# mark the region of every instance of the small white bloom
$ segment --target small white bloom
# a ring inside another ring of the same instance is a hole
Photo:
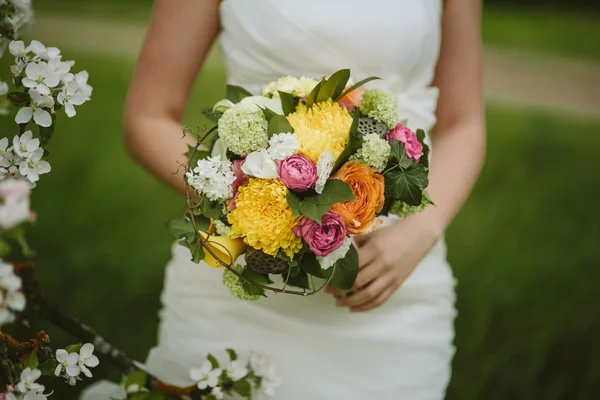
[[[278,177],[277,165],[271,157],[266,149],[262,149],[248,154],[241,169],[246,175],[258,178],[267,179],[272,179]]]
[[[7,400],[18,400],[16,396],[13,393],[9,392],[5,392],[7,393],[2,393],[0,394],[0,398],[0,399]],[[5,396],[3,397],[1,397],[1,396]]]
[[[52,70],[52,68],[45,62],[41,62],[37,63],[29,63],[25,69],[26,77],[23,78],[22,82],[25,87],[37,90],[41,95],[50,95],[51,91],[50,88],[56,87],[60,82],[60,75]]]
[[[49,395],[44,394],[43,392],[45,389],[44,385],[43,387],[41,384],[39,388],[36,388],[29,391],[24,395],[23,400],[47,400],[47,399]]]
[[[247,368],[240,366],[237,361],[231,361],[227,366],[225,370],[228,377],[233,380],[235,381],[241,379],[246,376],[249,372]]]
[[[6,303],[8,308],[13,311],[24,311],[26,306],[26,299],[23,293],[17,291],[8,293]]]
[[[13,139],[13,151],[19,156],[23,158],[27,158],[31,156],[39,147],[40,143],[39,139],[33,137],[32,131],[29,130],[24,132],[21,136],[15,135]]]
[[[50,108],[54,106],[54,99],[50,96],[43,95],[35,89],[30,89],[29,94],[31,98],[31,102],[30,106],[21,108],[15,117],[15,121],[19,124],[26,124],[33,118],[36,124],[44,127],[48,127],[52,125],[52,121],[51,114],[43,108]]]
[[[189,184],[200,194],[205,194],[209,200],[226,200],[233,196],[232,184],[236,180],[232,170],[232,163],[227,159],[222,160],[220,155],[206,159],[198,160],[197,165],[191,172],[186,173]]]
[[[0,204],[0,228],[5,229],[10,229],[30,219],[30,185],[25,181],[14,179],[7,179],[0,182],[0,197],[2,200],[2,204]]]
[[[32,40],[32,41],[29,47],[30,51],[35,55],[35,59],[46,61],[60,57],[60,50],[55,47],[47,47],[40,42],[36,40]]]
[[[253,352],[250,357],[250,366],[254,374],[258,377],[262,378],[261,383],[261,389],[264,394],[270,397],[275,395],[275,389],[281,385],[282,381],[277,375],[274,367],[266,355],[259,353]]]
[[[4,96],[5,95],[9,92],[9,87],[7,82],[0,81],[0,96]]]
[[[276,113],[282,115],[283,111],[280,99],[278,98],[270,98],[262,96],[250,96],[241,100],[239,104],[252,104],[261,108],[267,108]]]
[[[262,390],[265,395],[272,397],[276,394],[276,389],[282,385],[282,381],[280,377],[276,374],[274,366],[270,366],[269,371],[263,378],[261,382]]]
[[[9,140],[8,142],[8,138],[5,137],[5,138],[0,139],[0,159],[2,159],[7,151]]]
[[[80,375],[81,370],[78,364],[79,362],[79,356],[77,353],[73,352],[69,354],[66,350],[62,349],[58,349],[56,352],[56,360],[59,361],[54,373],[57,377],[65,373],[67,378],[74,378]]]
[[[137,384],[131,384],[133,385],[129,385],[126,389],[126,392],[130,394],[139,392],[140,390],[140,386]]]
[[[333,266],[336,262],[345,257],[351,246],[352,242],[350,238],[346,237],[343,243],[340,247],[329,254],[323,257],[317,256],[317,259],[322,269],[326,270]]]
[[[81,347],[79,355],[79,361],[78,365],[81,370],[88,378],[92,378],[92,374],[88,367],[92,368],[99,365],[99,360],[94,354],[93,356],[94,346],[90,343],[86,343]]]
[[[335,159],[331,153],[327,152],[324,152],[320,154],[316,164],[318,177],[315,187],[316,192],[320,194],[323,190],[327,181],[329,178],[335,162]]]
[[[23,393],[27,393],[28,391],[41,389],[43,391],[43,386],[34,382],[41,376],[41,372],[37,369],[33,369],[33,370],[28,367],[22,371],[20,377],[20,381],[17,385],[16,388],[19,392]]]
[[[36,183],[39,179],[39,175],[47,173],[51,171],[50,164],[46,161],[41,159],[43,155],[43,149],[39,148],[34,151],[30,157],[20,163],[19,168],[19,172],[25,177],[32,183]]]
[[[24,42],[19,40],[20,41],[12,41],[9,45],[9,50],[12,55],[16,57],[26,57],[29,52],[29,47],[25,46]]]
[[[4,152],[0,158],[0,166],[3,170],[4,174],[16,175],[19,169],[19,165],[22,163],[23,159],[15,154],[14,153],[12,147]]]
[[[60,81],[66,78],[69,73],[70,69],[74,62],[64,62],[59,58],[53,58],[48,63],[49,70],[58,76]]]
[[[270,156],[273,160],[280,161],[296,153],[300,149],[300,145],[297,138],[295,134],[291,133],[280,133],[272,136],[269,141],[269,148],[267,149]]]
[[[58,94],[57,99],[59,103],[65,106],[65,111],[68,117],[72,117],[76,115],[76,111],[74,106],[79,106],[86,102],[88,97],[82,88],[78,85],[76,81],[71,81],[64,86],[62,91]]]
[[[190,368],[190,378],[197,382],[197,386],[201,391],[209,387],[214,387],[218,386],[219,378],[222,374],[222,370],[218,368],[214,369],[213,370],[212,365],[209,361],[205,361],[200,368]]]
[[[10,66],[10,69],[12,73],[15,77],[20,76],[25,68],[28,64],[28,60],[26,58],[24,59],[18,58],[16,59],[15,60],[15,64]]]
[[[223,400],[224,398],[224,394],[221,388],[217,386],[218,387],[214,387],[211,391],[211,394],[218,400]]]
[[[22,285],[21,280],[14,272],[13,266],[0,260],[0,288],[4,289],[8,292],[14,292],[20,290]]]
[[[84,70],[76,74],[74,78],[76,83],[78,84],[80,91],[82,91],[86,97],[86,101],[90,100],[92,93],[93,89],[92,86],[87,83],[89,78],[89,74],[88,72]]]
[[[271,364],[270,358],[265,355],[261,353],[256,352],[252,352],[249,360],[251,368],[255,376],[261,377],[265,376],[268,372]]]

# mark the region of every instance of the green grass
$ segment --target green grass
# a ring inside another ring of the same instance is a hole
[[[560,8],[516,6],[508,7],[509,6],[485,5],[483,14],[482,33],[485,45],[489,45],[520,48],[530,50],[551,52],[570,56],[600,60],[600,31],[598,27],[600,23],[600,14],[596,12],[583,13],[574,11],[568,7]]]
[[[556,399],[588,399],[600,389],[600,362],[595,355],[600,354],[600,320],[596,306],[599,302],[600,262],[600,210],[597,206],[597,188],[600,184],[596,161],[600,158],[600,123],[494,107],[488,111],[489,147],[487,162],[473,195],[448,231],[449,257],[458,278],[457,354],[454,364],[455,371],[448,398],[453,400]],[[121,114],[128,82],[133,68],[131,64],[107,58],[68,54],[77,60],[77,67],[88,69],[95,89],[92,102],[80,107],[75,119],[60,118],[51,148],[52,173],[43,177],[34,195],[33,206],[39,215],[37,225],[30,230],[31,241],[38,253],[37,274],[50,300],[71,315],[81,318],[106,338],[140,361],[154,343],[163,273],[172,240],[163,229],[166,222],[183,211],[183,200],[154,180],[128,157],[123,147]],[[200,108],[221,98],[225,76],[221,70],[205,70],[192,96],[185,123],[201,126]],[[38,321],[34,321],[37,328],[47,328],[57,347],[69,343],[71,339]],[[15,131],[10,117],[0,121],[2,132]],[[62,389],[54,397],[62,399],[74,398],[74,392]],[[105,362],[95,376],[106,376],[110,370]],[[114,370],[109,376],[117,380]]]

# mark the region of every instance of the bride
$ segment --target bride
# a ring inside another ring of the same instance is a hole
[[[396,95],[401,119],[407,119],[409,127],[430,129],[432,149],[429,193],[437,205],[403,221],[387,218],[386,227],[359,239],[360,267],[356,288],[363,288],[342,297],[331,291],[307,297],[273,295],[253,303],[238,301],[220,283],[222,271],[191,263],[188,249],[174,245],[172,259],[167,267],[158,344],[148,355],[147,369],[169,385],[192,386],[188,370],[199,365],[209,352],[216,354],[229,346],[246,355],[255,350],[269,355],[283,381],[273,398],[289,400],[373,399],[442,400],[450,377],[450,366],[453,353],[454,279],[446,259],[443,232],[469,193],[482,164],[484,149],[484,122],[481,85],[480,0],[344,0],[156,0],[153,17],[134,76],[126,110],[126,141],[131,152],[151,173],[182,193],[183,187],[182,172],[174,173],[186,150],[180,123],[192,85],[214,41],[218,39],[225,59],[229,82],[259,94],[264,85],[284,75],[307,76],[318,79],[342,68],[350,68],[355,82],[371,75],[383,78],[366,86],[385,89]]]

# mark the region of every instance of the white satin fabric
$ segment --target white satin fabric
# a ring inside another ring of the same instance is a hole
[[[252,303],[236,300],[221,284],[221,271],[192,263],[188,249],[174,245],[172,259],[167,267],[158,343],[147,359],[147,369],[169,384],[186,386],[194,383],[188,377],[188,368],[200,365],[208,352],[225,357],[224,348],[233,347],[243,356],[254,350],[269,353],[284,382],[274,399],[288,400],[377,399],[438,400],[443,398],[450,375],[450,363],[453,355],[454,279],[446,259],[445,244],[440,241],[395,294],[380,308],[364,313],[350,313],[347,308],[336,308],[332,297],[322,293],[307,297],[277,295]],[[354,81],[373,75],[383,78],[368,85],[393,92],[397,97],[401,119],[407,119],[410,127],[429,130],[434,124],[438,90],[431,86],[440,43],[441,0],[378,0],[372,3],[361,0],[224,0],[221,5],[222,32],[219,40],[226,62],[229,82],[258,93],[265,84],[284,75],[322,77],[342,68],[351,68]],[[108,398],[102,386],[88,392],[87,400]]]

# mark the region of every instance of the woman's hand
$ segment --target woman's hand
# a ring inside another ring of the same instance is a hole
[[[352,290],[342,297],[338,298],[336,305],[340,307],[349,307],[354,312],[371,310],[383,304],[400,286],[411,273],[436,242],[439,236],[430,229],[417,216],[413,217],[390,226],[377,230],[367,236],[356,236],[355,241],[358,246],[360,269]],[[325,292],[338,295],[345,293],[329,286]]]

